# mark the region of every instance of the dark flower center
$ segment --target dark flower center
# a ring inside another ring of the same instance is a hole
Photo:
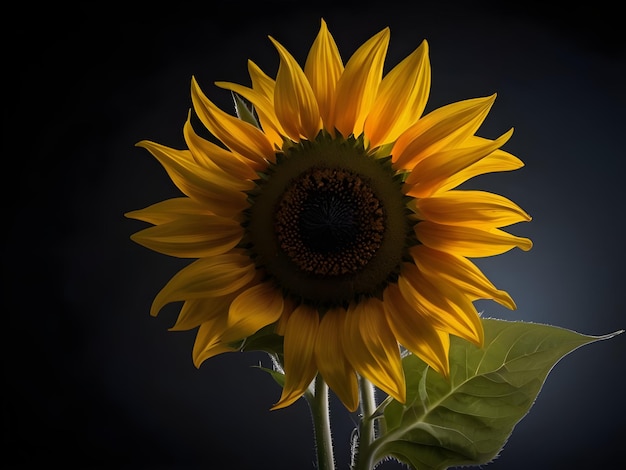
[[[369,185],[358,175],[344,169],[312,168],[293,181],[283,195],[276,212],[276,232],[280,247],[299,268],[306,272],[328,276],[343,275],[356,272],[365,266],[380,247],[385,229],[384,208]]]
[[[316,140],[288,144],[256,182],[258,186],[249,193],[250,207],[243,224],[247,232],[241,245],[255,262],[289,297],[322,308],[348,304],[363,297],[379,295],[389,282],[394,282],[411,241],[411,226],[405,197],[402,192],[402,181],[392,168],[388,158],[375,158],[367,154],[361,138],[335,139],[321,132]]]

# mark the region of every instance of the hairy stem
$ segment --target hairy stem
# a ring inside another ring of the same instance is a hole
[[[358,445],[356,449],[356,455],[353,459],[353,470],[371,470],[373,464],[372,459],[371,445],[375,439],[375,421],[376,403],[374,386],[365,378],[359,377],[361,420],[359,427],[359,438]]]
[[[317,470],[334,470],[335,468],[330,420],[328,387],[319,373],[315,381],[315,390],[314,395],[307,393],[306,395],[311,411],[314,428],[314,437],[316,446],[317,462]]]

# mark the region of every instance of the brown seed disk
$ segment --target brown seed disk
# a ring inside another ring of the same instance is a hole
[[[275,231],[281,250],[304,272],[321,276],[337,276],[355,273],[365,267],[380,247],[385,229],[385,212],[382,204],[365,178],[348,170],[339,168],[313,167],[300,175],[290,183],[279,201],[275,214]]]

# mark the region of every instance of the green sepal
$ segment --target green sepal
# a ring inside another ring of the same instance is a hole
[[[248,123],[253,125],[258,128],[260,128],[259,123],[255,116],[253,106],[246,103],[242,97],[235,92],[231,92],[232,94],[235,105],[235,111],[238,118]]]
[[[272,324],[262,328],[252,335],[246,338],[239,348],[242,351],[264,351],[271,355],[282,356],[283,352],[284,337],[275,333],[275,325]]]
[[[581,346],[613,337],[623,331],[603,336],[587,336],[566,329],[540,324],[484,319],[485,342],[482,349],[456,337],[451,338],[450,357],[451,374],[449,380],[434,371],[415,355],[408,355],[402,360],[407,382],[407,400],[405,405],[393,400],[386,406],[380,424],[381,434],[371,448],[373,461],[377,462],[386,457],[392,457],[417,470],[439,470],[453,466],[482,465],[490,462],[498,455],[518,422],[528,413],[542,387],[549,372],[560,359]]]
[[[272,377],[282,389],[284,386],[285,382],[285,378],[283,373],[279,371],[274,369],[270,369],[259,365],[260,366],[253,366],[271,375]]]

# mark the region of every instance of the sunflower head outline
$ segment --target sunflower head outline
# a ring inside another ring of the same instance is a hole
[[[191,85],[192,109],[182,131],[188,148],[177,150],[148,140],[137,143],[156,157],[183,195],[125,214],[153,225],[132,235],[133,241],[163,254],[195,260],[172,277],[155,298],[150,313],[155,316],[168,303],[183,302],[173,330],[198,329],[192,353],[195,366],[220,353],[241,350],[246,341],[268,331],[281,337],[280,366],[284,374],[283,393],[273,409],[288,406],[301,397],[319,373],[349,410],[356,410],[359,400],[357,380],[360,375],[400,402],[406,401],[406,385],[400,357],[404,350],[415,354],[442,375],[448,376],[450,334],[482,346],[483,327],[473,301],[489,298],[513,310],[516,306],[508,293],[495,287],[470,259],[501,254],[515,247],[530,250],[532,241],[501,230],[531,217],[506,197],[482,191],[455,189],[470,178],[487,173],[514,170],[524,166],[520,159],[502,149],[513,130],[493,140],[475,135],[494,102],[495,95],[452,103],[424,115],[430,89],[431,75],[427,41],[389,71],[382,74],[391,32],[387,27],[362,44],[345,64],[324,20],[310,50],[303,68],[278,41],[270,37],[281,59],[276,78],[271,78],[251,61],[247,63],[252,86],[217,82],[235,96],[237,115],[227,114],[208,99],[194,78]],[[222,146],[200,137],[191,125],[192,112]]]

